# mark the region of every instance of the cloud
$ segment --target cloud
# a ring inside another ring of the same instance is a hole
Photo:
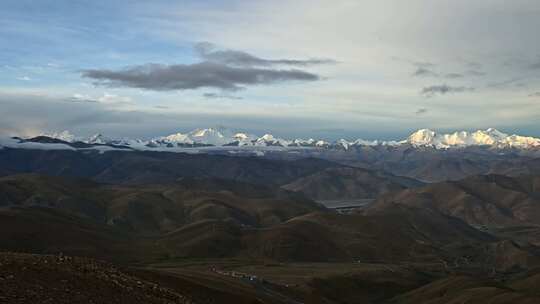
[[[453,79],[464,78],[468,76],[484,76],[487,74],[479,70],[483,65],[475,62],[465,62],[465,65],[469,68],[465,71],[461,72],[452,72],[434,71],[440,66],[426,61],[414,61],[403,59],[409,63],[417,69],[411,74],[416,77],[439,77],[449,79]],[[404,60],[402,59],[393,57],[397,60]]]
[[[415,113],[416,115],[420,115],[425,114],[429,111],[425,108],[422,108],[418,109]]]
[[[132,99],[129,97],[106,93],[99,97],[93,97],[89,95],[84,94],[80,94],[76,93],[71,98],[67,99],[72,102],[94,103],[113,104],[132,104]]]
[[[421,90],[420,94],[426,97],[432,97],[436,95],[444,95],[450,93],[452,93],[471,92],[475,90],[475,88],[469,87],[462,87],[464,86],[457,87],[449,86],[445,84],[441,84],[443,85],[435,85],[427,87],[425,87]]]
[[[467,75],[474,76],[485,76],[486,74],[486,73],[481,71],[470,69],[472,70],[469,70],[465,72]]]
[[[323,128],[321,129],[314,129],[313,132],[317,134],[322,134],[320,133],[329,134],[337,134],[341,135],[347,131],[348,130],[346,130],[342,128]]]
[[[228,99],[239,100],[243,99],[242,97],[231,95],[226,94],[210,93],[205,93],[204,92],[203,97],[210,99]]]
[[[70,98],[68,99],[69,101],[74,102],[82,102],[82,103],[86,102],[93,103],[97,103],[98,101],[88,95],[80,94],[75,94]]]
[[[464,75],[459,73],[447,73],[449,74],[445,74],[444,77],[447,78],[451,79],[462,78],[464,77]]]
[[[246,110],[231,106],[229,111],[225,108],[215,112],[208,112],[183,108],[179,112],[177,107],[171,106],[170,110],[157,111],[153,109],[149,110],[145,109],[123,110],[119,108],[112,108],[100,103],[75,103],[65,102],[70,96],[42,96],[22,94],[7,94],[0,91],[0,136],[9,135],[16,135],[35,136],[41,133],[63,130],[68,130],[80,136],[87,136],[99,132],[113,138],[128,137],[146,139],[207,126],[224,125],[250,133],[259,134],[271,132],[277,136],[293,137],[316,136],[312,132],[313,127],[324,125],[330,128],[343,122],[343,116],[336,121],[328,117],[316,117],[292,115],[284,112],[279,115],[268,115],[272,111],[267,111],[260,107]]]
[[[430,62],[420,61],[415,61],[417,62],[413,62],[412,64],[417,67],[422,68],[426,68],[433,67],[436,65]]]
[[[295,81],[315,81],[321,78],[316,74],[298,69],[272,68],[277,65],[298,66],[306,66],[337,63],[331,59],[309,59],[305,60],[289,59],[264,59],[242,51],[232,50],[217,50],[214,44],[204,42],[196,45],[195,50],[202,61],[194,64],[173,64],[169,65],[152,63],[133,66],[120,70],[94,69],[85,70],[81,72],[82,77],[93,79],[95,84],[111,87],[128,87],[159,91],[186,90],[204,88],[213,88],[222,90],[237,91],[251,85],[266,85],[280,82]],[[210,98],[218,96],[205,96]]]
[[[111,130],[117,128],[121,129],[125,127],[126,129],[137,127],[141,120],[145,118],[144,113],[130,112],[124,112],[109,108],[98,102],[64,102],[70,97],[59,98],[44,96],[39,96],[12,94],[0,94],[0,112],[2,115],[2,120],[0,123],[0,129],[10,129],[17,132],[10,132],[22,134],[36,135],[42,132],[47,131],[61,130],[87,127],[93,131],[89,131],[90,134],[104,129]]]
[[[127,87],[159,91],[182,90],[205,88],[214,88],[223,90],[236,91],[250,85],[259,85],[290,81],[315,81],[320,79],[319,75],[296,69],[285,70],[279,69],[268,69],[248,67],[234,67],[219,63],[206,61],[201,63],[191,64],[178,64],[174,65],[150,64],[136,66],[117,71],[96,69],[82,71],[82,77],[94,79],[96,85],[103,85],[109,87]]]
[[[537,92],[529,94],[529,97],[540,97],[540,92]]]
[[[112,104],[130,104],[133,102],[132,101],[131,97],[124,96],[120,96],[115,94],[104,93],[101,97],[97,98],[98,102]]]
[[[480,69],[484,66],[480,63],[476,62],[467,62],[466,65],[471,68],[474,69]]]
[[[529,68],[532,69],[540,69],[540,62],[539,62],[529,65]]]
[[[453,73],[440,74],[429,69],[424,67],[418,67],[413,74],[413,76],[420,77],[443,77],[449,79],[454,79],[463,78],[467,76],[465,75],[474,76],[481,76],[485,75],[485,73],[474,70],[470,70],[465,72],[466,73],[459,73],[451,72]]]
[[[206,61],[241,67],[245,67],[281,65],[304,66],[327,64],[335,64],[337,61],[330,59],[309,59],[305,60],[291,59],[279,59],[273,60],[260,58],[246,52],[234,50],[216,50],[216,46],[214,44],[206,42],[196,44],[195,49],[199,56]]]
[[[22,81],[31,81],[32,79],[30,77],[26,76],[21,76],[23,77],[18,77],[15,79]]]
[[[524,81],[528,78],[526,77],[514,77],[514,78],[502,81],[489,83],[487,86],[490,88],[506,88],[510,86],[514,86],[518,87],[523,85],[523,81]]]
[[[422,66],[418,66],[417,63],[412,64],[418,67],[417,68],[413,74],[413,76],[420,77],[443,77],[449,79],[454,79],[463,78],[467,76],[484,76],[485,74],[486,73],[480,71],[474,70],[469,70],[463,73],[459,73],[453,72],[444,74],[440,74],[426,67]]]
[[[440,76],[436,73],[426,68],[422,67],[418,67],[414,73],[413,72],[413,76],[421,77],[428,76],[436,77]]]
[[[540,39],[531,39],[540,25],[537,1],[469,0],[441,1],[351,1],[301,0],[287,3],[287,10],[280,9],[281,1],[234,1],[234,8],[207,1],[180,1],[173,5],[164,1],[140,1],[128,6],[118,4],[84,8],[75,15],[71,9],[58,10],[44,6],[35,13],[55,13],[54,23],[31,23],[39,14],[34,17],[24,10],[12,17],[13,21],[23,20],[11,26],[10,43],[4,46],[6,58],[2,63],[16,66],[46,62],[55,57],[62,68],[49,70],[44,75],[24,70],[10,70],[3,74],[6,79],[24,75],[39,78],[29,83],[4,81],[4,87],[12,85],[18,90],[29,90],[29,84],[35,84],[35,90],[74,92],[100,96],[103,90],[125,94],[111,89],[81,87],[71,76],[74,68],[115,70],[151,62],[170,64],[192,64],[207,60],[185,49],[186,41],[210,41],[220,47],[226,46],[266,60],[324,58],[336,58],[344,64],[307,66],[276,64],[256,67],[268,69],[296,68],[333,79],[323,82],[309,82],[309,90],[298,86],[256,86],[239,108],[271,104],[278,109],[271,115],[297,115],[327,117],[337,120],[353,117],[350,124],[336,123],[339,127],[348,129],[359,128],[354,121],[364,117],[376,117],[362,131],[379,130],[384,123],[388,130],[404,130],[403,124],[426,124],[442,126],[471,127],[503,121],[508,125],[521,123],[525,117],[531,125],[538,121],[540,111],[515,104],[521,102],[532,104],[535,100],[526,96],[539,90],[537,75],[528,66],[539,61]],[[209,88],[178,95],[178,91],[157,93],[127,90],[141,107],[164,103],[171,106],[171,111],[153,111],[161,114],[191,110],[190,105],[201,111],[222,111],[217,106],[229,104],[229,100],[209,99],[198,102],[206,91],[244,96]],[[437,104],[437,108],[417,103],[422,87],[443,83],[454,86],[475,87],[478,93],[446,94],[437,98],[453,97],[451,103]],[[506,93],[486,87],[489,83],[506,80],[518,76],[529,76],[527,88],[508,87],[514,91]],[[412,77],[413,73],[419,66],[439,73],[440,77]],[[385,111],[402,114],[402,120],[376,116]],[[450,80],[443,76],[452,72],[463,73],[465,78]],[[475,77],[466,73],[469,69],[486,72],[485,78]],[[414,112],[422,106],[429,107],[429,115],[415,116]],[[68,25],[76,21],[76,32],[63,32],[55,27],[74,29]],[[66,107],[100,105],[62,102]],[[396,53],[403,59],[399,64],[387,59]],[[516,63],[510,67],[500,66],[503,61],[513,58]],[[352,113],[351,109],[376,112],[365,114]],[[473,61],[482,63],[483,67],[466,64]],[[104,18],[87,18],[100,13]],[[127,9],[131,18],[121,13]],[[323,107],[332,113],[322,114]],[[453,119],[459,110],[459,121]],[[20,50],[28,52],[22,57]]]

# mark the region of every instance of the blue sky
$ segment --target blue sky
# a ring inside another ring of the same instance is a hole
[[[442,131],[496,127],[506,132],[540,136],[540,44],[538,38],[540,2],[532,0],[431,1],[427,0],[337,1],[315,0],[279,1],[21,1],[3,0],[0,6],[0,134],[30,135],[67,129],[83,135],[100,132],[113,136],[132,136],[151,137],[201,127],[220,125],[256,133],[271,132],[280,136],[337,138],[398,139],[419,128],[430,128]],[[201,51],[201,42],[209,48]]]

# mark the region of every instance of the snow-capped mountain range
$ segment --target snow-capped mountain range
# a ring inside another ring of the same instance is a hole
[[[496,148],[515,148],[524,149],[540,147],[540,138],[529,137],[517,135],[509,135],[492,128],[472,132],[462,131],[446,134],[440,134],[430,129],[422,129],[415,132],[403,141],[372,141],[360,139],[350,141],[343,139],[332,142],[314,139],[286,139],[275,137],[269,133],[262,136],[241,132],[236,132],[223,128],[207,128],[205,129],[198,129],[185,133],[177,133],[148,140],[130,139],[111,139],[101,134],[97,134],[87,138],[78,137],[67,131],[57,133],[43,134],[39,137],[54,139],[65,143],[83,143],[89,145],[104,146],[102,145],[127,147],[137,150],[167,150],[208,147],[222,147],[226,148],[239,147],[243,148],[274,147],[289,148],[308,147],[325,149],[336,148],[347,150],[353,147],[364,146],[391,146],[410,145],[416,147],[431,147],[439,149],[460,148],[471,146],[488,146]],[[6,144],[5,140],[0,142],[0,146],[11,146],[17,143]],[[36,142],[32,139],[21,139],[21,143]]]
[[[208,128],[204,129],[198,129],[185,133],[177,133],[151,139],[146,141],[142,140],[126,139],[111,139],[106,137],[101,134],[97,134],[87,138],[78,137],[67,131],[41,134],[41,136],[52,138],[72,143],[77,142],[81,142],[89,144],[105,144],[120,145],[134,147],[139,147],[144,146],[148,148],[172,148],[179,147],[183,148],[211,146],[216,147],[314,147],[325,148],[335,146],[339,146],[346,149],[352,146],[367,145],[371,146],[382,145],[398,145],[401,143],[394,141],[371,141],[360,139],[353,141],[348,141],[343,139],[333,142],[329,142],[324,140],[308,139],[287,139],[276,137],[271,134],[265,134],[261,136],[243,132],[234,132],[225,128]]]
[[[409,136],[405,142],[413,145],[414,146],[432,146],[438,148],[447,148],[473,146],[491,146],[501,148],[509,147],[522,148],[540,147],[540,139],[538,138],[515,135],[509,135],[493,128],[489,128],[485,130],[478,130],[473,132],[461,131],[448,134],[439,134],[434,131],[427,129],[422,129],[415,132]]]

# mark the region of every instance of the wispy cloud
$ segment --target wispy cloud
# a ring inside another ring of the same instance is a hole
[[[429,68],[425,67],[417,67],[415,71],[414,71],[412,75],[416,77],[440,77],[449,79],[453,79],[464,78],[467,76],[476,76],[476,77],[485,75],[485,73],[480,71],[474,70],[468,70],[462,73],[453,72],[447,73],[439,73]]]
[[[205,93],[204,92],[203,97],[210,99],[227,99],[240,100],[244,98],[237,96],[227,94],[209,93]]]
[[[79,93],[75,94],[70,98],[68,100],[71,102],[79,102],[84,103],[86,102],[95,103],[99,102],[97,100],[93,98],[88,95],[82,94],[77,94]]]
[[[77,93],[67,100],[71,102],[93,103],[114,104],[118,105],[123,104],[132,104],[132,98],[125,96],[121,96],[114,94],[105,93],[101,96],[97,97],[93,97],[89,95],[83,94],[79,94]]]
[[[444,75],[445,78],[452,79],[463,78],[464,76],[463,74],[457,73],[448,73]]]
[[[425,108],[422,108],[418,109],[415,113],[416,115],[420,115],[425,114],[429,111]]]
[[[444,84],[440,85],[435,85],[422,88],[420,94],[426,97],[432,97],[438,95],[443,95],[453,93],[471,92],[475,90],[476,89],[471,87],[457,86],[451,86]]]
[[[534,70],[539,69],[540,69],[540,62],[535,62],[537,63],[530,64],[529,67],[531,69],[536,69]]]
[[[243,51],[233,50],[219,50],[213,43],[206,42],[196,44],[195,49],[200,57],[204,60],[229,65],[245,67],[281,65],[302,66],[318,65],[323,64],[333,64],[337,61],[330,59],[308,59],[304,60],[294,59],[267,59],[261,58]]]
[[[427,76],[436,77],[440,76],[437,73],[431,70],[424,67],[418,67],[413,74],[413,76],[422,77]]]
[[[471,76],[478,76],[476,77],[484,76],[487,74],[484,72],[472,69],[470,70],[468,70],[464,73]]]
[[[411,63],[418,68],[428,68],[436,66],[435,64],[430,62],[424,61],[416,61]]]
[[[480,63],[476,62],[467,62],[466,64],[469,68],[474,69],[480,69],[484,66]]]
[[[507,80],[495,82],[492,82],[488,84],[488,87],[493,88],[505,88],[511,86],[522,86],[522,82],[528,78],[526,77],[515,77]]]
[[[20,76],[22,77],[18,77],[15,79],[22,81],[31,81],[32,79],[28,76]]]

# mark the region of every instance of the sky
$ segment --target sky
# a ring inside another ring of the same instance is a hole
[[[417,129],[428,128],[443,132],[494,128],[508,132],[540,137],[540,17],[540,0],[354,0],[277,0],[231,1],[219,0],[153,1],[1,0],[0,5],[0,134],[26,136],[65,130],[85,137],[98,132],[111,137],[132,137],[149,138],[204,127],[221,126],[257,134],[271,133],[283,137],[315,137],[325,139],[400,139]]]

